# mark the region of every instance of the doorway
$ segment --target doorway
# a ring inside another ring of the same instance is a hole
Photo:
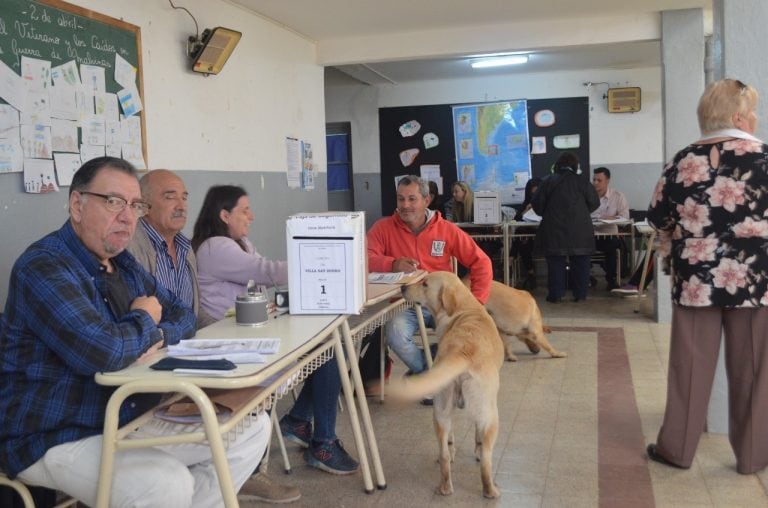
[[[327,174],[328,211],[354,211],[353,175],[351,156],[351,122],[326,123]]]

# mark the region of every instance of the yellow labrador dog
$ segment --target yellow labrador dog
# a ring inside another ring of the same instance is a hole
[[[550,329],[543,325],[541,313],[535,300],[529,292],[515,289],[497,281],[492,281],[490,295],[486,302],[485,307],[495,323],[504,344],[506,361],[518,361],[512,350],[512,336],[516,336],[527,345],[530,351],[535,354],[542,348],[549,353],[551,357],[559,358],[568,356],[565,352],[558,351],[547,340],[545,333],[549,333]],[[469,286],[469,278],[463,279],[464,285]]]
[[[453,455],[452,432],[452,413],[455,406],[463,399],[475,421],[475,453],[480,463],[483,494],[486,498],[497,498],[501,494],[492,479],[492,452],[498,431],[498,413],[497,398],[499,386],[499,372],[503,362],[503,346],[493,321],[480,303],[456,275],[448,272],[433,272],[418,283],[403,287],[402,292],[406,301],[419,303],[429,309],[435,319],[438,350],[432,370],[391,382],[389,393],[399,400],[418,400],[434,393],[434,423],[439,445],[439,459],[442,480],[436,491],[443,495],[453,494],[450,463]]]

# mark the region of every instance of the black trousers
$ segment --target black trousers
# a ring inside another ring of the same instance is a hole
[[[607,236],[609,237],[599,237],[595,239],[596,246],[596,250],[602,253],[604,257],[604,265],[603,267],[606,273],[606,280],[610,283],[617,283],[616,279],[618,258],[617,255],[617,250],[621,250],[623,246],[623,242],[620,238]]]

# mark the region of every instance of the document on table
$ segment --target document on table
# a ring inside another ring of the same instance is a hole
[[[628,222],[629,219],[628,219],[620,217],[618,218],[609,219],[611,218],[605,218],[597,219],[597,221],[595,221],[599,223],[612,224],[616,224]]]
[[[528,222],[541,222],[542,218],[542,217],[535,213],[532,208],[525,212],[523,216],[523,221]]]
[[[354,290],[353,275],[347,271],[347,259],[351,252],[351,239],[314,238],[299,240],[297,253],[300,276],[300,293],[301,303],[300,308],[305,309],[327,310],[345,309],[349,294]]]
[[[403,272],[372,272],[368,274],[368,282],[375,284],[393,284],[397,283],[401,281],[406,274]]]
[[[251,362],[244,361],[249,364],[262,355],[276,354],[280,345],[280,338],[240,338],[238,339],[191,339],[183,340],[177,344],[168,346],[168,355],[174,357],[205,357],[209,359],[226,357],[236,363],[235,357],[245,360],[250,358]]]

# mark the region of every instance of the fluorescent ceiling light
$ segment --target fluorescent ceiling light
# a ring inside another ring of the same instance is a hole
[[[528,55],[508,55],[510,56],[505,56],[489,58],[473,61],[471,63],[471,68],[483,68],[511,65],[522,64],[528,61]]]

